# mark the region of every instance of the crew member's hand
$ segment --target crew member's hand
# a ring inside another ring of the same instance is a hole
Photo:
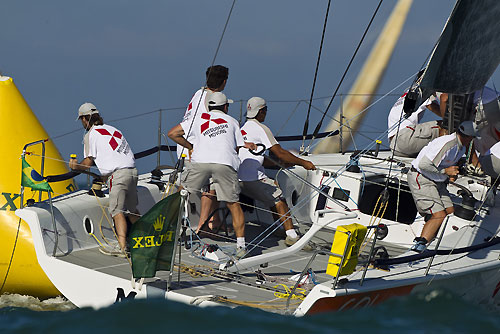
[[[257,149],[257,145],[255,143],[251,142],[245,142],[245,143],[244,147],[251,150],[256,151]]]
[[[459,169],[458,166],[451,166],[447,168],[445,168],[445,175],[446,173],[449,177],[451,181],[455,181],[457,178],[459,173]]]
[[[69,164],[68,164],[70,169],[72,170],[76,169],[76,167],[78,163],[77,159],[72,158],[69,160]]]
[[[307,170],[316,170],[316,167],[312,162],[305,160],[305,164],[304,162],[303,167]]]

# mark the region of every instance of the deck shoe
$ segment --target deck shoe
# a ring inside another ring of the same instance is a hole
[[[236,251],[235,258],[238,260],[242,259],[247,253],[247,252],[246,248],[238,247],[237,247]]]
[[[422,253],[426,250],[427,246],[427,241],[425,238],[421,237],[418,237],[414,239],[414,245],[409,249],[412,251],[414,251],[418,253]]]
[[[125,252],[121,250],[122,249],[118,246],[114,246],[116,247],[100,247],[99,250],[101,253],[109,256],[113,256],[117,257],[126,258],[129,253],[130,252],[125,251]]]
[[[295,244],[300,238],[300,237],[296,236],[298,237],[293,238],[289,236],[286,236],[285,243],[286,246],[289,247]],[[302,249],[302,250],[307,251],[312,251],[313,249],[310,244],[306,244]]]

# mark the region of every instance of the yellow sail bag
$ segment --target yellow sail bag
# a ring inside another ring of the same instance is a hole
[[[348,225],[344,225],[338,226],[334,238],[331,249],[331,252],[337,254],[344,255],[345,259],[341,269],[340,267],[340,276],[351,274],[355,269],[358,262],[358,255],[360,247],[367,233],[367,228],[363,225],[355,223]],[[338,274],[341,261],[341,257],[330,256],[329,259],[326,272],[327,274],[335,277]],[[347,243],[347,249],[345,248]]]

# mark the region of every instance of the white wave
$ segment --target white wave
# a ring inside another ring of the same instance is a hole
[[[42,300],[32,296],[27,295],[11,294],[2,294],[0,297],[0,308],[9,307],[14,307],[25,308],[36,311],[69,311],[77,307],[63,297],[58,297]]]

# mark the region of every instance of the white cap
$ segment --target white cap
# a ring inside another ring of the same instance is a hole
[[[458,130],[461,134],[471,137],[475,137],[477,134],[474,124],[472,121],[464,121],[459,125]]]
[[[263,98],[259,97],[253,97],[248,100],[247,105],[247,112],[246,117],[249,118],[255,118],[260,110],[265,107],[266,107],[266,102]]]
[[[94,104],[86,102],[80,106],[78,112],[78,116],[77,121],[80,117],[94,114],[99,114],[99,112],[95,106]]]
[[[210,107],[218,106],[222,106],[229,103],[233,103],[234,101],[230,99],[227,99],[226,95],[220,92],[214,92],[214,93],[210,95],[208,105]]]

